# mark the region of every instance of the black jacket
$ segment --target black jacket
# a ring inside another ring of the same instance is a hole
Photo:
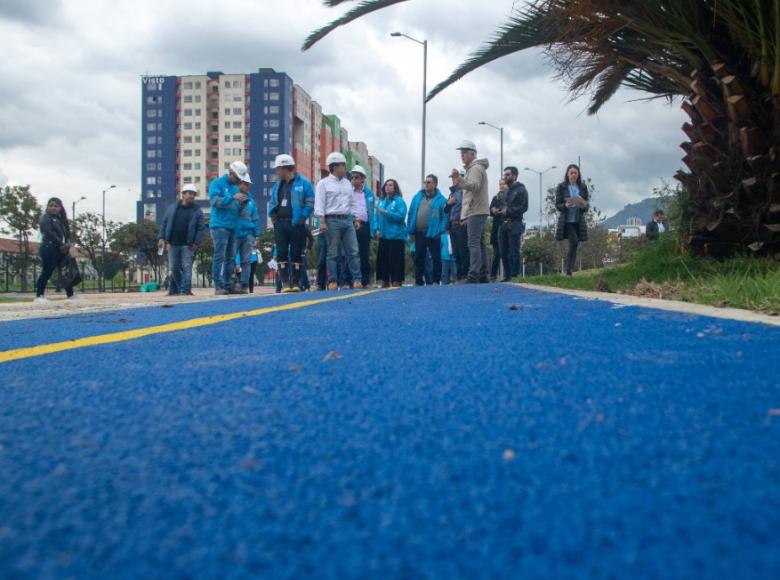
[[[649,240],[653,240],[658,239],[659,235],[660,235],[659,231],[658,224],[655,220],[651,220],[646,226],[646,236]]]
[[[48,213],[44,213],[40,220],[39,224],[42,240],[42,244],[50,244],[58,247],[69,243],[69,229],[66,223],[61,219],[59,215],[53,215]]]
[[[567,210],[565,204],[566,200],[569,196],[568,183],[561,183],[557,186],[555,206],[559,213],[556,229],[556,240],[562,240],[566,238],[565,229]],[[580,209],[578,223],[578,241],[585,241],[588,239],[587,226],[585,215],[589,208],[589,204],[584,208]],[[580,187],[580,195],[584,200],[589,201],[589,193],[586,185],[583,183]]]
[[[522,221],[524,214],[528,208],[528,193],[526,188],[523,183],[515,182],[509,189],[507,196],[507,219],[514,221]]]
[[[204,219],[203,211],[196,205],[191,217],[188,227],[187,240],[187,245],[191,246],[192,244],[200,245],[205,232]],[[172,233],[176,210],[179,206],[179,201],[170,205],[165,212],[161,225],[159,233],[159,238],[169,242],[171,241]]]

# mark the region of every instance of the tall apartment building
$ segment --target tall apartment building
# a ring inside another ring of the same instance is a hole
[[[200,191],[196,202],[208,212],[207,190],[209,182],[225,173],[232,160],[243,160],[247,165],[253,182],[252,193],[257,203],[263,230],[267,227],[266,209],[275,178],[273,160],[279,153],[291,153],[297,161],[299,172],[314,183],[328,170],[324,165],[326,155],[335,150],[349,151],[349,144],[337,116],[323,116],[321,106],[286,74],[269,69],[260,69],[254,74],[225,74],[221,72],[209,72],[204,75],[143,77],[142,82],[142,198],[137,205],[137,220],[148,219],[159,222],[168,206],[175,202],[177,194],[185,184],[194,183]],[[323,131],[326,124],[332,127],[329,135]]]

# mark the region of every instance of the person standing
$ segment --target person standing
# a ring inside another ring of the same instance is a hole
[[[170,282],[168,295],[191,295],[192,268],[195,254],[202,241],[205,232],[203,212],[195,202],[198,191],[196,186],[191,184],[185,184],[182,189],[180,201],[168,207],[163,217],[159,233],[158,247],[163,249],[167,242]]]
[[[664,212],[660,210],[655,211],[653,219],[646,226],[646,238],[651,241],[658,239],[661,234],[665,233],[667,228],[664,222]]]
[[[285,292],[300,292],[301,261],[306,235],[306,221],[312,214],[315,196],[311,183],[297,172],[295,161],[291,155],[283,154],[277,156],[274,163],[277,179],[272,191],[267,213],[273,222],[279,274],[284,282],[289,279],[289,285]],[[292,259],[290,276],[288,272],[288,267]]]
[[[368,288],[370,281],[371,268],[370,263],[371,224],[373,220],[375,203],[374,194],[365,184],[366,180],[366,171],[359,165],[355,165],[351,172],[351,179],[355,201],[355,216],[361,225],[356,232],[356,236],[360,258],[361,280],[363,286]],[[345,272],[346,283],[352,283],[350,272]]]
[[[214,250],[212,269],[212,277],[215,288],[215,294],[220,295],[230,294],[232,290],[233,264],[236,251],[236,231],[239,213],[239,204],[245,202],[249,196],[240,192],[238,186],[242,181],[251,182],[246,165],[240,161],[235,161],[230,164],[228,173],[213,181],[209,186],[208,194],[211,210],[209,226],[213,242]]]
[[[54,272],[68,255],[70,250],[70,232],[68,218],[62,202],[59,198],[53,197],[48,200],[46,209],[39,222],[39,227],[41,238],[39,253],[42,263],[42,268],[36,284],[36,295],[35,302],[47,302],[45,291],[48,281]],[[65,289],[68,299],[74,296],[73,286],[67,286]]]
[[[455,180],[451,177],[453,184],[450,188],[450,193],[445,210],[448,212],[448,229],[450,236],[453,256],[456,262],[457,278],[458,282],[466,280],[469,267],[469,253],[467,233],[467,225],[461,221],[463,190],[459,185],[455,185]],[[461,171],[460,175],[461,179],[466,174]]]
[[[405,250],[407,206],[404,201],[400,187],[395,179],[387,179],[382,187],[383,197],[377,205],[375,222],[376,232],[379,242],[377,253],[377,277],[381,272],[382,287],[401,287],[405,277]]]
[[[424,188],[417,193],[411,202],[407,222],[407,233],[414,238],[415,250],[415,281],[418,286],[425,286],[425,272],[427,255],[430,250],[433,263],[432,277],[431,281],[433,285],[441,285],[441,235],[446,231],[447,215],[444,209],[446,205],[446,200],[437,187],[438,179],[435,175],[430,174],[425,177]]]
[[[506,212],[506,206],[508,187],[507,182],[502,178],[499,182],[499,191],[491,202],[489,208],[492,219],[491,236],[491,245],[493,249],[493,256],[490,273],[490,278],[493,283],[497,278],[502,257],[499,238]],[[506,268],[504,274],[506,277]]]
[[[452,250],[450,234],[444,233],[441,238],[442,273],[442,284],[447,285],[451,283],[455,283],[457,279],[457,265]]]
[[[256,249],[256,239],[260,236],[259,217],[257,207],[249,191],[250,183],[242,181],[239,185],[239,190],[247,196],[247,200],[239,203],[239,218],[236,232],[237,244],[237,253],[240,257],[240,272],[239,285],[235,291],[241,294],[249,294],[250,279],[252,275],[251,261],[253,253]]]
[[[589,206],[589,193],[586,185],[582,181],[578,165],[571,164],[567,167],[563,182],[557,186],[555,206],[559,213],[556,229],[556,240],[569,239],[569,248],[565,264],[565,274],[571,276],[575,262],[579,243],[588,239],[586,216]]]
[[[328,289],[335,290],[339,288],[337,280],[337,261],[340,251],[343,249],[351,274],[357,288],[362,288],[359,253],[356,232],[360,227],[360,223],[355,215],[356,211],[354,189],[350,181],[346,179],[346,158],[339,152],[333,152],[326,157],[329,175],[318,182],[315,193],[315,215],[320,221],[320,231],[326,235],[327,251]]]
[[[503,227],[500,233],[500,242],[502,257],[504,261],[505,275],[504,281],[517,277],[520,272],[522,238],[525,231],[525,225],[523,219],[524,215],[528,208],[528,193],[526,187],[518,181],[518,169],[513,166],[509,166],[504,169],[503,176],[509,187],[507,194],[507,204]]]
[[[461,177],[458,169],[453,169],[451,173],[453,184],[463,189],[463,197],[461,217],[461,222],[467,224],[467,230],[469,253],[469,267],[467,279],[467,283],[488,283],[487,250],[484,239],[484,231],[489,211],[489,200],[487,171],[489,164],[488,159],[477,159],[477,147],[472,141],[464,140],[458,148],[465,171],[465,176]]]

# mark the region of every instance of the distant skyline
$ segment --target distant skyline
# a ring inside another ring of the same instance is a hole
[[[147,74],[187,75],[209,70],[244,72],[267,66],[290,74],[330,113],[337,114],[350,131],[350,140],[365,141],[385,165],[386,177],[396,177],[408,197],[419,188],[422,52],[418,44],[388,35],[395,30],[429,41],[428,88],[445,78],[511,12],[512,0],[478,4],[435,0],[412,2],[378,12],[336,31],[305,54],[299,48],[309,32],[342,13],[343,9],[325,9],[319,0],[232,0],[218,4],[118,0],[110,4],[96,0],[68,3],[51,0],[7,0],[0,5],[0,34],[5,40],[0,91],[0,184],[29,185],[41,201],[55,194],[68,206],[83,195],[89,198],[78,205],[78,211],[99,211],[101,191],[113,183],[118,187],[107,194],[107,218],[132,221],[141,186],[141,76]],[[585,115],[586,99],[573,102],[536,51],[500,60],[464,78],[428,104],[427,172],[438,174],[444,192],[449,171],[460,164],[455,148],[464,137],[476,141],[480,157],[488,157],[491,195],[496,191],[499,172],[499,131],[477,124],[481,120],[504,128],[504,162],[519,167],[531,199],[526,221],[535,225],[539,212],[538,177],[521,168],[545,169],[556,164],[559,169],[545,175],[544,188],[562,180],[564,166],[582,157],[583,172],[596,186],[595,203],[607,216],[646,197],[680,168],[683,112],[663,101],[629,102],[644,95],[621,90],[596,118]]]

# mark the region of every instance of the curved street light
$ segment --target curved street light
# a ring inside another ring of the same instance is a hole
[[[416,39],[406,34],[399,32],[391,32],[390,37],[403,37],[423,46],[423,83],[422,106],[422,141],[421,164],[421,175],[420,186],[424,182],[425,176],[426,133],[427,91],[427,39],[422,41]]]
[[[111,185],[102,191],[102,241],[101,264],[102,262],[101,271],[102,291],[105,291],[105,265],[106,243],[106,230],[105,207],[105,197],[108,190],[116,188],[116,185]]]
[[[529,171],[535,173],[539,176],[539,196],[540,200],[539,217],[539,238],[541,239],[542,235],[543,213],[542,183],[542,176],[549,171],[558,167],[554,165],[543,171],[538,171],[528,167],[524,168],[525,171]]]
[[[503,178],[504,164],[504,131],[503,127],[499,127],[485,121],[481,121],[477,124],[492,127],[500,132],[500,157],[499,180]]]

